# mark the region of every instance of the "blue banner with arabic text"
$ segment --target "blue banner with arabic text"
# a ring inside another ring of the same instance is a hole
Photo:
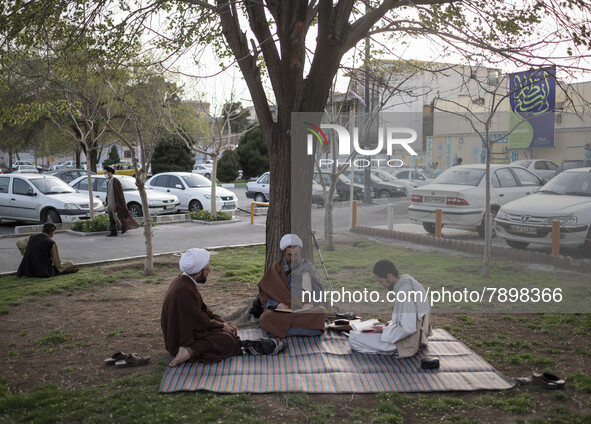
[[[508,149],[520,149],[554,147],[554,118],[556,87],[556,71],[555,67],[546,68],[526,71],[509,75],[510,81],[510,123],[508,145]]]

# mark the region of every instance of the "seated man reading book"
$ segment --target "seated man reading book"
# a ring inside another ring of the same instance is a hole
[[[396,298],[391,322],[386,326],[374,319],[352,324],[352,329],[349,334],[349,340],[352,350],[364,353],[395,355],[399,357],[409,357],[417,353],[421,346],[428,344],[428,337],[431,333],[430,318],[430,308],[424,287],[411,276],[407,274],[399,275],[398,271],[393,263],[387,260],[380,260],[375,264],[373,271],[375,278],[384,288],[395,292]]]
[[[283,253],[282,259],[272,264],[266,272],[259,283],[259,294],[264,310],[260,318],[261,329],[281,338],[288,336],[315,336],[320,334],[324,331],[327,312],[325,308],[317,303],[313,302],[313,298],[320,299],[319,295],[313,297],[313,293],[317,293],[323,290],[320,279],[313,264],[307,260],[301,258],[302,241],[296,234],[288,234],[281,238],[280,247]],[[301,296],[304,291],[307,295]]]

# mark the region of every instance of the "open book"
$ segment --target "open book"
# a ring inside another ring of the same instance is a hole
[[[376,319],[367,319],[369,320],[360,321],[356,321],[358,322],[353,321],[350,323],[352,331],[363,332],[369,332],[373,331],[373,325],[380,322]]]
[[[276,312],[291,313],[295,313],[309,311],[313,309],[314,308],[313,305],[309,305],[311,306],[306,306],[302,308],[293,310],[294,309],[289,308],[279,309],[275,309]]]

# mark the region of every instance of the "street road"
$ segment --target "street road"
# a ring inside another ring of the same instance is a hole
[[[240,213],[240,219],[230,223],[211,225],[192,223],[163,224],[154,226],[153,246],[154,254],[183,251],[191,247],[200,247],[209,248],[223,246],[258,243],[265,243],[265,234],[266,216],[262,215],[254,217],[254,224],[250,224],[250,214]],[[143,229],[139,228],[116,238],[106,238],[103,234],[83,237],[66,232],[61,232],[55,235],[55,239],[59,244],[61,258],[73,260],[77,264],[82,263],[145,255],[145,247]],[[426,234],[422,226],[409,222],[407,210],[410,201],[406,198],[388,199],[393,208],[393,230]],[[375,204],[365,205],[360,203],[358,207],[358,225],[387,228],[387,204]],[[11,272],[17,269],[21,258],[15,245],[16,237],[5,236],[0,238],[0,272]],[[337,202],[333,215],[333,231],[338,234],[347,232],[351,226],[351,210],[348,202]],[[312,227],[319,239],[324,237],[325,208],[313,208],[312,213]],[[452,229],[444,226],[443,233],[445,237],[459,238],[476,242],[482,242],[475,232]],[[250,210],[251,200],[246,198],[244,188],[233,189],[238,196],[240,208]],[[2,223],[1,227],[4,233],[14,234],[15,223]],[[576,250],[567,251],[563,250],[560,254],[567,254],[580,259],[582,255]],[[504,240],[495,237],[492,244],[505,246]],[[535,248],[533,249],[549,253],[549,249]]]

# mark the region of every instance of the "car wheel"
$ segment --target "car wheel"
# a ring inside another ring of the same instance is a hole
[[[211,179],[211,174],[209,173],[207,173],[203,175],[205,176],[205,177],[209,179]]]
[[[491,214],[492,238],[496,236],[496,232],[494,222],[494,220],[498,212],[498,209],[492,209]],[[484,216],[481,224],[477,227],[477,231],[480,238],[485,238],[485,221]]]
[[[203,208],[203,207],[200,201],[196,200],[192,200],[189,204],[189,211],[192,212],[198,212],[202,210]]]
[[[431,234],[435,234],[435,230],[436,228],[434,223],[423,222],[422,225],[425,230],[429,233]],[[443,224],[442,227],[443,229]]]
[[[61,218],[59,214],[56,210],[51,209],[46,212],[44,222],[61,223]]]
[[[591,259],[591,230],[589,230],[585,241],[581,247],[584,257],[589,258]]]
[[[257,202],[266,202],[265,196],[261,193],[257,193],[254,198],[254,201]]]
[[[522,242],[511,240],[506,239],[506,243],[512,248],[519,249],[525,249],[529,244],[530,243],[524,242]]]
[[[129,212],[131,216],[135,218],[143,216],[143,213],[142,208],[139,204],[135,203],[131,203],[128,207]]]
[[[391,197],[389,192],[386,190],[382,190],[378,192],[378,197],[381,198],[389,198]]]

